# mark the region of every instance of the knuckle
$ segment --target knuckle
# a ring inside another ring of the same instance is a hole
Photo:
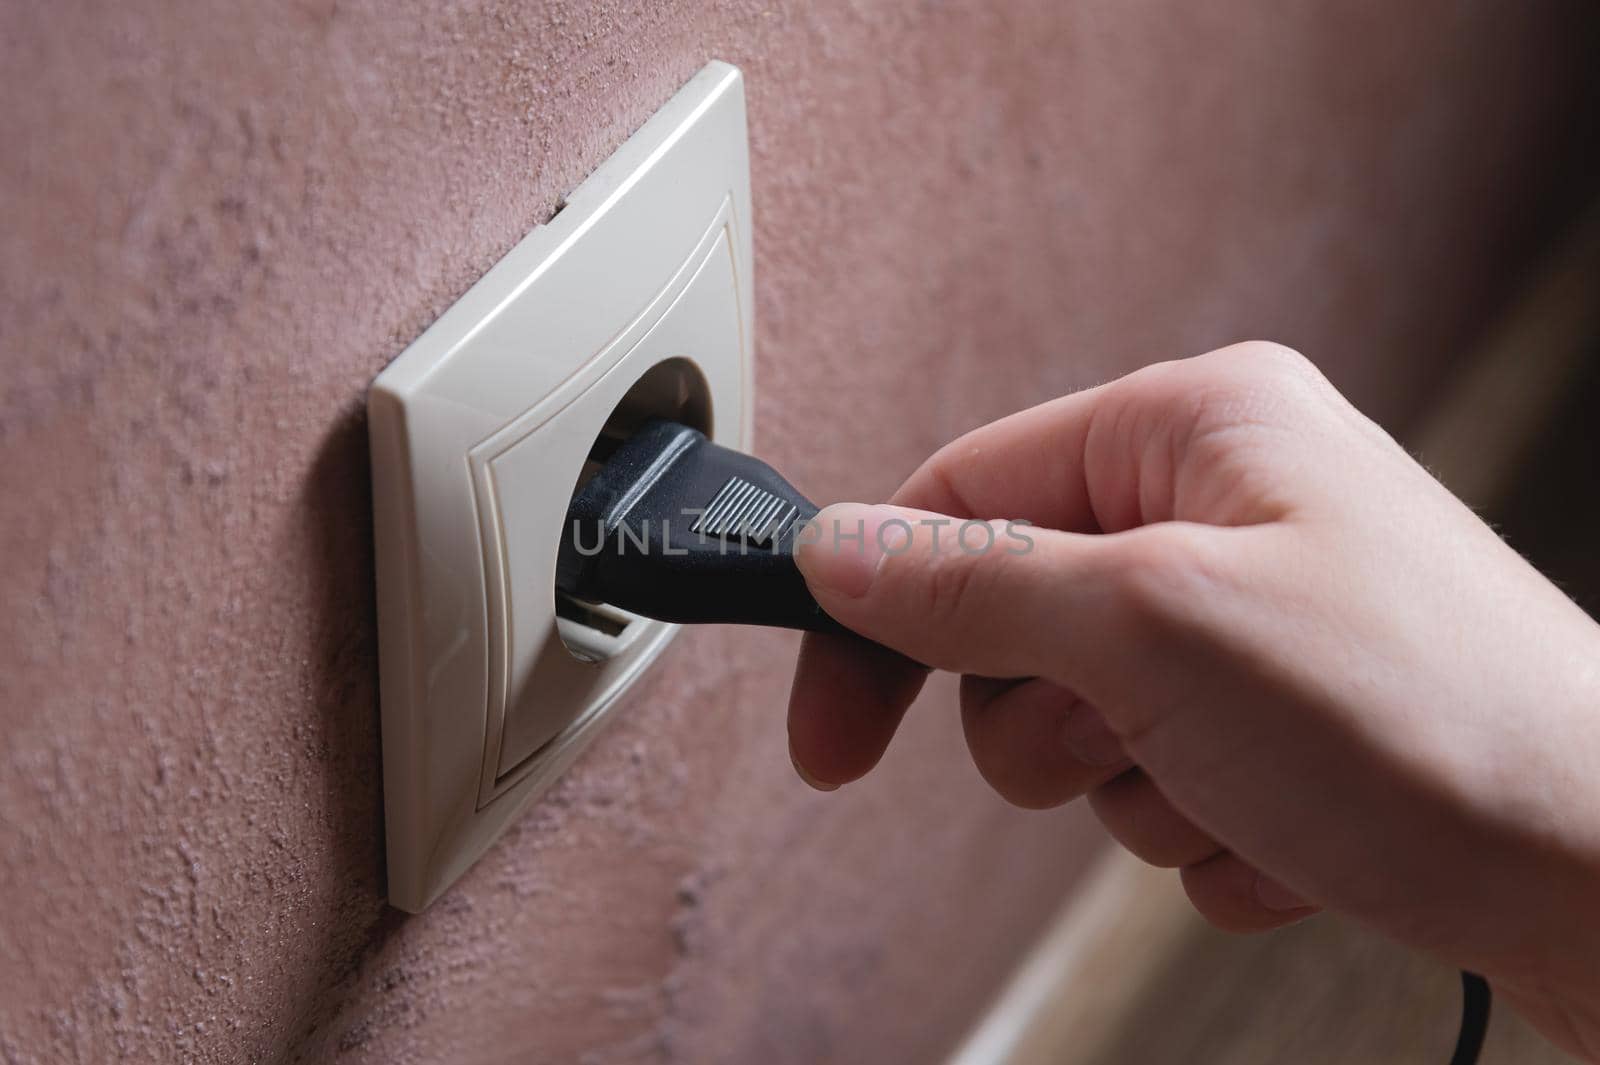
[[[1317,374],[1314,364],[1298,350],[1279,343],[1268,341],[1248,341],[1223,349],[1234,365],[1250,373],[1273,376],[1283,376],[1303,379]]]
[[[958,469],[971,449],[964,436],[942,446],[924,461],[891,497],[895,504],[949,514],[965,513],[965,503],[958,486]]]
[[[1215,594],[1222,577],[1215,562],[1198,537],[1172,527],[1153,526],[1136,531],[1117,553],[1111,568],[1112,594],[1135,624],[1145,627],[1174,625],[1193,619],[1202,604]]]
[[[930,620],[935,623],[948,622],[963,614],[974,598],[980,578],[978,560],[946,553],[937,553],[929,557],[925,592],[924,607]]]
[[[1191,442],[1234,445],[1239,431],[1302,431],[1308,417],[1315,419],[1336,393],[1314,364],[1296,350],[1272,342],[1248,342],[1217,351],[1202,359],[1181,402],[1186,403]]]
[[[1293,395],[1316,392],[1324,379],[1315,365],[1297,350],[1273,342],[1257,341],[1234,345],[1213,353],[1207,386],[1201,391],[1223,395]]]
[[[968,630],[1004,606],[1002,588],[1009,578],[1007,574],[1018,559],[996,545],[1005,543],[994,523],[969,522],[944,526],[935,537],[918,529],[916,548],[906,553],[898,579],[903,596],[930,626],[937,626],[958,634]],[[968,530],[964,526],[988,526],[987,533]]]
[[[1273,342],[1250,341],[1221,348],[1194,358],[1151,365],[1123,379],[1126,388],[1178,421],[1202,438],[1212,433],[1251,426],[1292,425],[1331,388],[1312,362],[1294,349]]]

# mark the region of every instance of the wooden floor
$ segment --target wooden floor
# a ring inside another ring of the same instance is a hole
[[[1090,1060],[1096,1065],[1161,1065],[1165,1063],[1248,1065],[1351,1065],[1410,1065],[1449,1062],[1461,1014],[1459,975],[1337,918],[1320,917],[1267,936],[1232,938],[1197,925],[1164,972],[1141,994],[1108,1044]],[[1554,1065],[1574,1061],[1552,1047],[1504,1007],[1493,1014],[1481,1065]]]
[[[1083,892],[1039,942],[1037,950],[948,1065],[1446,1065],[1453,1051],[1461,1015],[1460,974],[1337,917],[1325,915],[1261,936],[1229,936],[1207,926],[1188,905],[1174,873],[1145,866],[1123,852],[1111,849]],[[1481,1065],[1575,1065],[1501,1003],[1494,1007]]]

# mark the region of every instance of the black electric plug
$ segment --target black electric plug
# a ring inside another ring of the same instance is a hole
[[[557,564],[556,587],[573,598],[610,604],[650,618],[679,623],[731,623],[838,632],[847,631],[817,606],[793,560],[795,537],[819,509],[764,462],[713,443],[693,427],[657,419],[645,424],[610,455],[601,469],[577,491],[567,515]]]

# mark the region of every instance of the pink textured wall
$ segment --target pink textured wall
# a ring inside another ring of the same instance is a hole
[[[793,639],[784,633],[688,633],[568,779],[428,914],[410,919],[383,906],[370,533],[361,401],[370,378],[709,56],[741,63],[748,76],[757,222],[761,448],[819,499],[882,495],[936,443],[991,416],[1152,359],[1264,334],[1306,347],[1373,412],[1397,420],[1418,406],[1571,189],[1577,133],[1592,126],[1593,5],[1585,2],[848,2],[481,1],[452,6],[355,0],[241,4],[55,1],[0,11],[0,338],[0,819],[0,1054],[6,1061],[926,1061],[957,1035],[1081,869],[1096,839],[1081,813],[1020,814],[989,797],[962,756],[949,683],[934,686],[878,776],[826,798],[790,777],[781,716]]]

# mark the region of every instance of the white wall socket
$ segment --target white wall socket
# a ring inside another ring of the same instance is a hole
[[[558,608],[553,576],[566,507],[596,438],[642,415],[668,415],[694,422],[720,443],[747,450],[751,438],[752,368],[751,208],[743,83],[736,67],[713,61],[572,193],[554,219],[530,233],[376,378],[369,397],[379,620],[383,762],[390,902],[417,912],[442,893],[572,761],[677,628],[609,609]]]

